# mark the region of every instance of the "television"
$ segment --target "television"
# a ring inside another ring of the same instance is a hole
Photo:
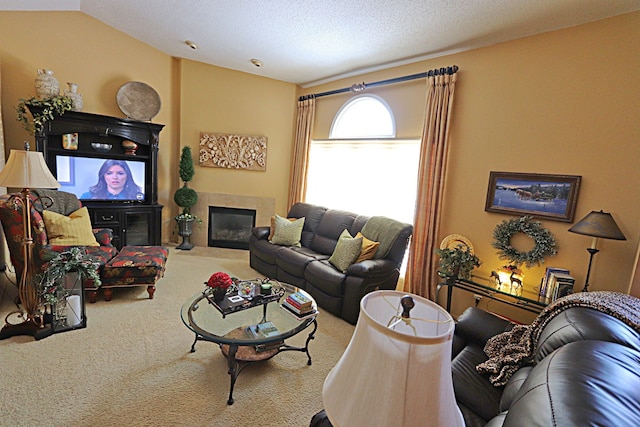
[[[145,201],[146,180],[146,165],[145,161],[129,160],[119,160],[103,157],[89,157],[57,155],[55,159],[56,168],[54,174],[61,186],[60,190],[74,194],[82,201],[136,202],[141,203]],[[103,177],[99,177],[100,171],[104,165]]]

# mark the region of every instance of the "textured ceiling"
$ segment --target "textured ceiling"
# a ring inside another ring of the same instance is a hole
[[[640,0],[338,0],[0,0],[0,10],[73,10],[85,13],[169,55],[193,60],[307,86],[363,73],[577,25],[633,11],[640,10]],[[253,58],[260,60],[264,65],[258,68],[249,61]],[[196,51],[185,44],[189,39],[199,46]]]

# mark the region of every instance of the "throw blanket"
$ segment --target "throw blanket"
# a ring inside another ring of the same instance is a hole
[[[386,217],[378,216],[372,216],[367,222],[362,229],[361,233],[370,240],[381,242],[375,254],[374,259],[380,259],[386,257],[398,236],[408,225]]]
[[[484,351],[490,359],[476,366],[477,372],[490,374],[490,382],[497,387],[505,385],[509,379],[520,367],[533,362],[534,353],[541,334],[545,326],[556,316],[566,309],[572,307],[585,307],[603,312],[620,320],[640,333],[640,299],[626,294],[604,291],[598,292],[583,292],[572,294],[557,300],[545,308],[535,320],[529,325],[517,325],[510,331],[496,335],[487,341]]]

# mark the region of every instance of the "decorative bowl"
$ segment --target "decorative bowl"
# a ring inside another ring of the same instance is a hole
[[[112,145],[110,144],[94,142],[92,142],[91,145],[93,148],[95,150],[99,152],[107,152],[111,150],[112,149]]]

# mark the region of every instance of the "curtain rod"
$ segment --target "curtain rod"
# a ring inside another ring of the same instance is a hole
[[[365,83],[355,84],[350,87],[343,88],[315,94],[310,94],[299,97],[299,101],[302,101],[313,98],[317,98],[341,93],[350,92],[359,93],[364,92],[366,88],[398,83],[423,78],[447,74],[449,75],[454,74],[459,70],[458,66],[454,65],[448,67],[444,67],[437,69],[427,71],[427,72],[410,75],[384,80],[370,83]]]

